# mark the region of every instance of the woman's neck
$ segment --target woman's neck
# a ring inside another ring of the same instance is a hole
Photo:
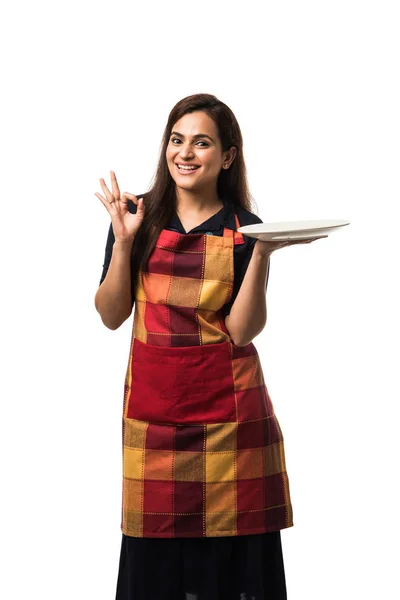
[[[223,202],[219,197],[216,189],[209,191],[193,191],[180,188],[176,190],[176,209],[178,214],[192,215],[192,216],[205,214],[209,213],[214,214],[219,209],[223,208]]]

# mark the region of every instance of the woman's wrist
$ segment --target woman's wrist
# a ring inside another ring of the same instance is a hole
[[[254,248],[253,252],[255,252],[258,256],[269,259],[272,253],[271,249],[268,243],[257,239]]]
[[[124,250],[125,249],[131,249],[134,241],[134,238],[130,239],[124,240],[115,239],[113,246],[113,248],[120,248]]]

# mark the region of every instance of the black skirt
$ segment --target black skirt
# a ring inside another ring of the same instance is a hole
[[[116,596],[116,600],[287,600],[280,531],[269,533],[231,537],[187,538],[136,538],[122,534],[122,540]]]

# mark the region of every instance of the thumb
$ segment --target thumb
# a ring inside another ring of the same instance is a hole
[[[137,213],[144,213],[145,206],[144,205],[144,200],[145,199],[141,198],[137,200]]]

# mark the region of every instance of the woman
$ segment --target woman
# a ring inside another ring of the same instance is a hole
[[[282,434],[264,380],[259,358],[252,341],[264,328],[266,321],[266,290],[271,252],[294,242],[260,242],[236,232],[239,226],[262,222],[251,210],[240,128],[231,110],[213,95],[199,94],[182,99],[172,110],[165,129],[158,167],[151,190],[140,197],[129,193],[120,193],[115,174],[111,172],[112,191],[100,180],[104,195],[96,194],[111,216],[103,273],[94,303],[105,326],[115,330],[130,316],[135,303],[131,347],[125,381],[123,409],[123,447],[122,542],[116,600],[264,600],[280,600],[286,597],[280,530],[293,526],[291,505]]]

